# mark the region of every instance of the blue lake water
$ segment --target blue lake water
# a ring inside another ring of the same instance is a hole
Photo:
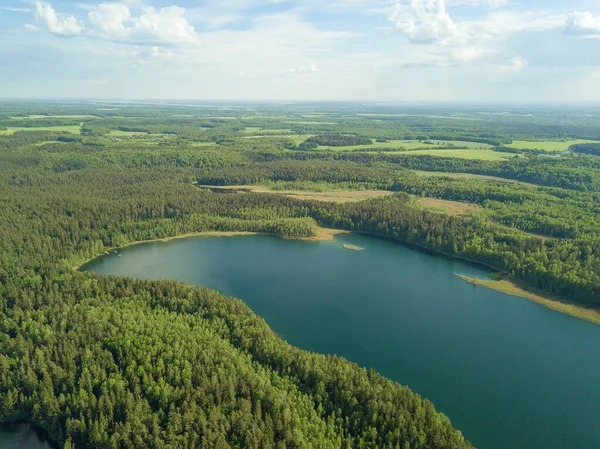
[[[481,449],[600,449],[600,326],[561,314],[529,301],[472,285],[456,277],[456,273],[479,277],[489,276],[488,270],[464,262],[433,255],[385,240],[358,235],[342,235],[330,242],[291,241],[264,236],[188,239],[134,246],[90,262],[82,270],[152,279],[168,278],[213,288],[241,299],[268,322],[274,331],[292,344],[312,351],[341,355],[363,366],[371,367],[430,399],[474,445]],[[365,247],[365,251],[352,251],[341,247],[344,243]]]

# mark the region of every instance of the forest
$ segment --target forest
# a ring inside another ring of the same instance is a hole
[[[591,307],[600,303],[600,159],[592,152],[565,151],[559,154],[519,154],[502,161],[444,156],[442,148],[419,156],[390,151],[345,151],[343,147],[392,139],[455,140],[496,145],[518,139],[592,139],[600,137],[598,122],[573,113],[504,116],[488,120],[458,119],[453,112],[409,109],[393,116],[388,107],[359,109],[337,105],[208,107],[198,110],[184,104],[167,106],[72,104],[4,102],[0,110],[0,421],[25,420],[39,424],[60,448],[182,447],[231,448],[470,448],[471,444],[432,403],[401,385],[339,357],[314,354],[289,346],[243,303],[210,290],[166,280],[150,281],[78,272],[75,268],[85,261],[133,242],[207,231],[253,231],[291,238],[314,236],[318,226],[369,233],[484,264],[535,289]],[[368,189],[390,192],[383,198],[344,203],[297,199],[277,193],[285,190],[324,191]],[[458,216],[426,208],[420,201],[425,197],[477,205],[478,209]],[[211,191],[210,186],[266,185],[271,193]],[[300,148],[307,141],[337,149]],[[480,116],[477,110],[460,110],[460,117]]]

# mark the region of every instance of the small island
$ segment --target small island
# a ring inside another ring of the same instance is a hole
[[[350,250],[357,251],[364,251],[365,249],[365,248],[353,245],[348,244],[344,244],[343,247]]]

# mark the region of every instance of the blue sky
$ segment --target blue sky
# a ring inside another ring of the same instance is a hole
[[[0,97],[138,99],[142,98],[258,100],[334,100],[502,102],[600,101],[600,0],[323,0],[100,0],[0,0]]]

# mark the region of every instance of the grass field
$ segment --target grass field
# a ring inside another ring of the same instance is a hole
[[[505,153],[484,149],[483,150],[477,149],[470,150],[425,150],[411,151],[402,154],[413,155],[431,155],[445,157],[453,157],[467,159],[475,159],[493,161],[501,161],[510,159],[519,156],[509,153]]]
[[[302,200],[312,200],[341,203],[354,202],[385,196],[393,194],[393,192],[380,190],[333,190],[320,192],[297,190],[273,190],[266,186],[254,185],[222,186],[210,186],[198,185],[198,187],[203,188],[223,190],[228,190],[244,192],[269,193],[287,196]]]
[[[480,143],[461,141],[439,141],[435,140],[431,141],[426,141],[432,143],[426,143],[415,140],[391,140],[387,142],[375,142],[374,139],[373,144],[367,145],[358,145],[339,147],[319,146],[319,149],[344,150],[367,150],[372,151],[378,149],[384,149],[403,148],[406,150],[429,149],[435,149],[441,147],[445,147],[452,145],[459,147],[466,147],[470,149],[490,149],[491,145]]]
[[[463,215],[468,215],[469,212],[474,211],[482,211],[483,208],[475,204],[446,200],[431,198],[418,198],[417,200],[426,210],[445,213],[452,216]]]
[[[485,181],[491,181],[517,184],[529,187],[539,187],[534,184],[519,181],[510,179],[503,178],[492,176],[463,173],[434,172],[422,171],[416,171],[414,172],[422,176],[436,176],[441,177],[460,178],[473,179]]]
[[[295,144],[298,145],[306,140],[313,135],[308,135],[286,134],[276,134],[278,135],[252,136],[245,136],[242,138],[249,139],[259,139],[264,138],[268,139],[275,138],[288,138],[294,141]]]
[[[96,119],[100,117],[90,115],[31,115],[27,117],[10,117],[14,120],[37,119]]]
[[[10,135],[16,132],[21,131],[44,131],[67,132],[77,134],[81,134],[81,126],[75,125],[70,126],[65,126],[43,127],[9,127],[5,130],[0,130],[0,135]]]
[[[212,146],[218,145],[214,142],[192,142],[188,145],[195,147]]]
[[[586,140],[569,140],[561,141],[557,140],[555,141],[513,141],[513,143],[505,146],[511,148],[518,149],[541,150],[551,152],[559,152],[567,150],[570,146],[575,144],[590,143],[600,143],[596,141]]]
[[[107,135],[114,137],[122,137],[141,136],[148,136],[149,134],[145,132],[122,131],[120,131],[122,130],[111,130],[109,134]]]
[[[246,127],[244,131],[245,133],[254,134],[288,134],[293,133],[291,129],[272,128],[250,127]]]
[[[293,121],[285,121],[284,123],[294,124],[301,125],[339,125],[339,123],[335,122],[315,121],[308,121],[297,120]]]

